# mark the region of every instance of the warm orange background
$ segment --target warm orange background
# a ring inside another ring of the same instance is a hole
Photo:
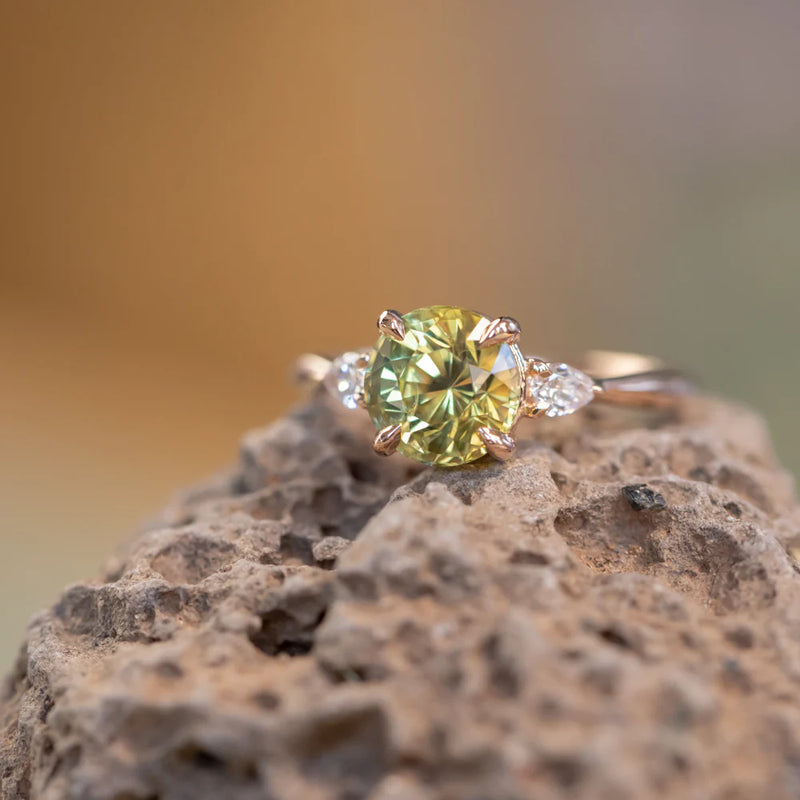
[[[784,461],[800,468],[800,426],[797,422],[800,273],[800,4],[791,0],[677,0],[571,0],[555,3],[456,0],[148,2],[2,0],[0,7],[0,438],[3,458],[0,467],[0,663],[10,659],[26,618],[69,581],[90,573],[118,540],[173,490],[233,458],[239,433],[276,415],[296,396],[287,375],[293,356],[307,349],[358,346],[371,340],[376,311],[444,301],[522,320],[527,351],[566,357],[587,345],[653,351],[705,375],[709,387],[755,402],[768,414]]]

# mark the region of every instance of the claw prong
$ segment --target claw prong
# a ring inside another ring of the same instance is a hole
[[[479,433],[489,453],[495,458],[501,461],[509,459],[513,454],[516,447],[516,443],[513,437],[508,434],[503,433],[487,426],[484,426],[479,429]]]
[[[498,317],[490,322],[481,336],[478,341],[478,347],[487,347],[499,344],[506,343],[512,344],[518,342],[521,331],[519,323],[514,319],[510,317]]]
[[[392,425],[380,429],[375,436],[373,442],[373,448],[378,455],[389,456],[395,452],[400,441],[401,435],[401,425]]]
[[[404,341],[405,335],[405,324],[400,314],[396,311],[388,309],[380,313],[377,323],[378,328],[382,334],[400,342]]]

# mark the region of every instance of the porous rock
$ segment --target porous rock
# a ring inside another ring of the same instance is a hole
[[[800,520],[790,479],[776,466],[763,424],[752,412],[718,401],[695,399],[673,417],[591,409],[570,419],[522,423],[516,459],[443,471],[371,454],[369,423],[360,415],[334,410],[320,396],[279,422],[245,436],[238,466],[180,497],[115,557],[99,579],[69,587],[54,606],[36,617],[2,696],[2,797],[50,800],[359,800],[521,800],[529,798],[732,800],[800,797],[800,576],[794,556],[800,543]]]

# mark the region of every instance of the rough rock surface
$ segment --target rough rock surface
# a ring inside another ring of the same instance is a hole
[[[524,423],[518,457],[506,465],[486,463],[454,471],[420,471],[401,458],[381,460],[369,451],[370,428],[361,415],[334,411],[319,398],[268,428],[245,437],[239,464],[226,475],[181,497],[112,561],[101,579],[69,587],[55,606],[37,617],[0,701],[2,798],[101,800],[284,800],[520,800],[527,798],[733,800],[800,797],[800,576],[793,553],[800,542],[800,521],[791,482],[775,464],[763,423],[748,410],[700,399],[671,419],[602,409],[563,420]]]

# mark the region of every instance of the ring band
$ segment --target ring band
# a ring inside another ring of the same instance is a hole
[[[522,417],[559,417],[571,414],[594,401],[630,406],[672,408],[694,389],[686,377],[651,357],[605,351],[590,351],[582,368],[523,354],[519,347],[520,325],[510,317],[489,318],[471,310],[448,306],[429,306],[403,315],[388,309],[378,316],[379,337],[373,348],[347,352],[333,359],[313,354],[302,355],[297,361],[297,376],[303,381],[323,384],[342,405],[352,409],[363,407],[368,411],[377,430],[372,446],[381,456],[399,452],[422,463],[456,467],[488,455],[506,461],[515,451],[514,427]]]

